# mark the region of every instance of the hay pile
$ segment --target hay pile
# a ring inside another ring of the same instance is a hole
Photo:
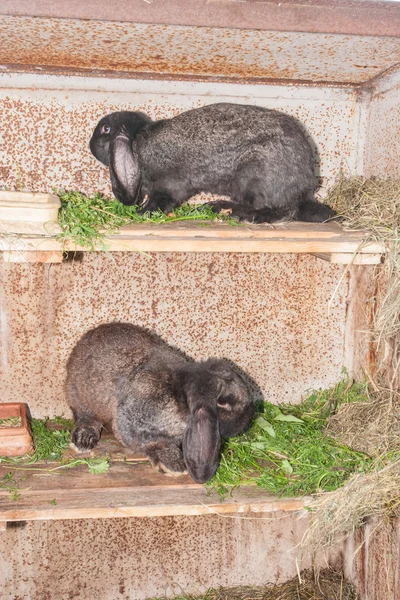
[[[352,585],[345,581],[341,572],[330,570],[320,571],[317,578],[311,570],[304,571],[300,574],[301,580],[301,584],[298,577],[280,585],[270,585],[263,587],[247,587],[221,588],[218,590],[210,590],[203,595],[199,596],[180,596],[174,600],[357,600],[357,595]]]
[[[302,545],[314,553],[330,547],[333,543],[339,543],[345,540],[349,533],[365,524],[366,519],[377,517],[378,523],[376,530],[389,523],[392,518],[400,516],[400,457],[392,461],[388,460],[385,466],[378,464],[375,470],[367,474],[355,474],[340,488],[332,492],[326,492],[315,497],[310,507],[313,513],[313,520],[302,541]]]
[[[367,474],[356,474],[335,491],[318,495],[311,504],[310,509],[313,514],[313,522],[303,541],[303,545],[315,551],[344,538],[356,528],[362,526],[367,518],[375,516],[381,524],[400,513],[400,310],[400,180],[367,179],[355,177],[350,179],[343,179],[329,192],[326,202],[344,218],[344,227],[368,230],[367,241],[372,239],[385,243],[388,250],[383,264],[377,267],[374,274],[376,286],[374,297],[369,299],[374,305],[372,328],[368,335],[373,344],[376,363],[372,371],[365,371],[369,381],[369,401],[342,405],[337,414],[330,419],[326,432],[342,443],[367,454],[375,459],[374,469]]]
[[[325,430],[325,434],[335,439],[344,445],[374,458],[378,458],[393,451],[400,451],[400,398],[397,391],[383,388],[376,391],[369,389],[365,390],[369,401],[343,404],[339,407],[338,412],[328,419],[328,424]]]
[[[356,177],[348,178],[341,177],[339,181],[329,192],[325,202],[343,217],[347,227],[354,229],[364,229],[369,231],[380,239],[387,234],[388,239],[391,239],[393,232],[400,227],[400,180]]]

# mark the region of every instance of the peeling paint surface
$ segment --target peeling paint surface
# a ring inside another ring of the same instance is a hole
[[[18,76],[2,75],[0,79],[0,186],[38,191],[51,191],[55,188],[75,189],[88,193],[100,192],[111,194],[108,170],[95,160],[88,148],[89,139],[98,120],[107,113],[117,110],[142,110],[155,119],[170,117],[189,109],[220,101],[255,104],[285,111],[301,120],[316,146],[316,173],[327,179],[334,178],[342,166],[351,171],[355,168],[357,133],[355,109],[356,97],[350,90],[324,88],[314,90],[281,86],[259,86],[224,84],[111,80],[105,83],[101,80],[83,80],[79,78],[34,75]]]
[[[211,356],[226,357],[238,364],[260,387],[267,400],[298,403],[302,394],[312,388],[326,387],[338,381],[344,361],[344,336],[348,282],[346,276],[334,298],[329,315],[328,304],[345,267],[322,262],[314,257],[302,255],[155,253],[149,256],[132,253],[85,253],[79,259],[61,264],[37,265],[0,263],[0,301],[8,320],[1,341],[1,352],[8,362],[0,373],[1,400],[27,402],[33,415],[40,417],[68,412],[63,393],[66,359],[78,339],[88,328],[114,320],[127,321],[148,327],[196,359],[204,359]]]
[[[88,20],[18,17],[4,16],[0,17],[0,64],[34,65],[43,67],[69,68],[178,76],[230,77],[248,79],[299,80],[313,82],[359,83],[366,81],[400,62],[400,43],[399,38],[295,32],[282,32],[203,27],[124,23]]]
[[[368,121],[366,143],[364,154],[366,176],[400,178],[400,101],[400,70],[381,80],[373,90],[368,113]]]
[[[280,583],[296,575],[296,557],[300,568],[309,566],[309,561],[300,558],[297,546],[309,522],[307,518],[300,519],[296,513],[271,513],[265,518],[254,515],[247,519],[224,519],[218,516],[146,518],[106,520],[92,520],[29,522],[25,528],[11,528],[2,533],[0,549],[0,561],[2,572],[2,600],[112,600],[143,600],[150,597],[188,593],[200,593],[211,587],[238,585],[261,585],[269,582]]]

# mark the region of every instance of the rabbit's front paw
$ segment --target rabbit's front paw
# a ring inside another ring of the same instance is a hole
[[[79,451],[83,451],[90,450],[96,446],[100,438],[99,431],[94,427],[86,424],[76,426],[72,432],[71,436],[71,440],[78,450]]]
[[[187,467],[181,450],[173,443],[154,442],[146,445],[143,449],[154,467],[158,468],[163,473],[173,476],[177,476],[187,474]]]

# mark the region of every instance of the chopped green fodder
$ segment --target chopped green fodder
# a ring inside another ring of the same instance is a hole
[[[107,249],[105,236],[117,233],[120,227],[135,224],[159,224],[186,221],[223,221],[231,225],[239,225],[237,220],[226,215],[218,215],[205,205],[193,205],[185,204],[176,208],[170,216],[158,211],[150,213],[140,214],[137,206],[126,206],[114,199],[110,199],[98,194],[88,197],[78,192],[69,192],[59,191],[61,206],[58,219],[61,231],[57,238],[64,243],[71,241],[78,245],[93,250],[97,247],[101,249]]]
[[[17,501],[20,497],[19,490],[19,486],[18,482],[14,478],[13,473],[9,472],[0,478],[0,490],[4,490],[8,492],[11,499]]]
[[[208,485],[223,495],[236,486],[246,484],[255,484],[272,494],[282,496],[301,496],[317,492],[334,490],[342,485],[353,473],[366,473],[372,464],[372,459],[363,453],[355,451],[323,434],[330,416],[335,413],[339,405],[352,402],[365,401],[366,391],[365,385],[343,381],[334,388],[326,391],[314,392],[299,405],[276,405],[265,403],[250,429],[242,435],[225,441],[223,446],[220,465],[216,474]]]
[[[107,458],[76,457],[64,457],[63,454],[70,442],[70,434],[73,424],[72,420],[61,417],[55,417],[52,419],[32,419],[30,423],[33,439],[34,451],[30,454],[20,457],[0,457],[0,465],[8,467],[16,471],[33,470],[48,472],[52,472],[80,465],[86,465],[91,474],[98,474],[106,472],[109,467],[109,462]],[[0,480],[2,487],[8,489],[10,493],[14,492],[16,484],[14,473],[10,473]],[[44,465],[42,463],[47,463],[52,461],[57,462],[56,466]],[[34,463],[41,463],[37,468]]]
[[[30,455],[33,462],[48,460],[59,460],[61,457],[64,450],[68,447],[70,439],[70,433],[68,429],[48,429],[46,420],[32,419],[31,423],[31,427],[34,445],[34,451],[32,455]]]

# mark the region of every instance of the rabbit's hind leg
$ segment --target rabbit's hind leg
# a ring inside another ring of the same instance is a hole
[[[260,209],[255,209],[248,204],[241,204],[229,201],[218,201],[207,204],[207,206],[217,213],[223,210],[230,210],[230,215],[237,218],[240,221],[246,221],[250,223],[272,223],[281,220],[289,220],[293,217],[294,213],[293,209],[285,208],[271,208],[267,207]]]
[[[335,212],[328,206],[317,201],[312,199],[302,202],[299,206],[297,212],[297,220],[306,222],[310,222],[321,223],[329,220],[333,220],[340,221],[340,217],[337,217]]]
[[[177,476],[187,474],[187,469],[182,452],[178,446],[172,441],[155,442],[149,443],[142,446],[142,449],[154,467],[158,468],[162,472],[172,476]]]
[[[93,449],[97,444],[99,442],[102,428],[102,423],[90,414],[78,414],[75,415],[75,425],[71,435],[71,443],[76,451],[83,452]]]

